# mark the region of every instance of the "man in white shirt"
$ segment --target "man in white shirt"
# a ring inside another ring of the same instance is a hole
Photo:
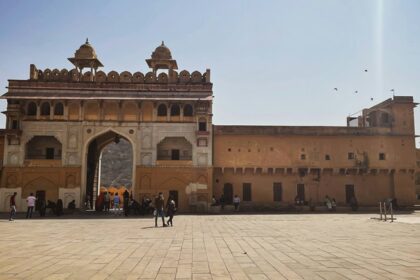
[[[32,195],[34,194],[32,193],[30,193],[26,200],[27,202],[27,207],[28,205],[27,211],[26,218],[32,218],[32,214],[35,206],[36,197]]]
[[[235,211],[238,211],[239,210],[240,198],[239,199],[238,195],[235,195],[233,199],[233,203],[235,208]]]

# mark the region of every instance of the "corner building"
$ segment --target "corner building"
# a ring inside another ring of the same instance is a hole
[[[360,117],[348,118],[348,127],[229,126],[212,125],[212,85],[209,71],[178,71],[178,65],[163,42],[146,61],[150,71],[145,74],[113,71],[106,73],[100,70],[102,63],[87,40],[69,60],[75,67],[70,70],[40,70],[31,64],[29,80],[9,80],[8,91],[1,97],[7,100],[6,128],[0,131],[0,150],[3,160],[1,170],[0,192],[1,210],[8,210],[8,197],[14,192],[18,192],[18,209],[25,210],[25,199],[30,192],[45,196],[47,200],[63,199],[64,205],[74,199],[79,208],[88,195],[94,201],[98,187],[99,159],[102,149],[111,142],[124,138],[132,145],[133,157],[133,197],[138,200],[145,196],[151,197],[162,190],[166,198],[170,193],[177,199],[180,211],[207,211],[213,195],[218,197],[223,193],[229,204],[235,194],[241,196],[243,209],[281,208],[293,203],[296,197],[302,200],[321,203],[325,194],[335,198],[340,206],[347,204],[351,196],[356,196],[360,205],[375,206],[378,201],[390,197],[396,197],[401,205],[413,205],[415,197],[415,182],[416,158],[413,109],[416,105],[411,97],[396,96],[364,111]]]

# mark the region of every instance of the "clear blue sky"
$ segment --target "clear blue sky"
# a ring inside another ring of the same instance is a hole
[[[411,95],[420,103],[420,1],[416,0],[347,0],[233,1],[71,1],[0,1],[0,85],[6,92],[7,79],[28,79],[29,64],[33,63],[39,68],[72,68],[67,60],[88,36],[106,70],[147,72],[145,60],[162,40],[171,49],[180,69],[204,71],[207,67],[211,69],[214,86],[214,124],[314,125],[345,125],[346,116],[391,97],[390,89],[394,87],[396,95]],[[417,133],[420,134],[420,107],[415,112]],[[4,110],[6,102],[2,101],[0,109]],[[4,116],[0,120],[0,125],[4,126]]]

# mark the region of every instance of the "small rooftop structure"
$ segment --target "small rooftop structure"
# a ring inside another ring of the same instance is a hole
[[[88,40],[86,38],[86,42],[82,45],[80,47],[75,53],[74,57],[68,59],[75,67],[80,69],[80,71],[84,68],[90,68],[95,70],[95,72],[98,67],[103,67],[103,65],[99,60],[94,49],[90,44]]]
[[[146,61],[149,67],[153,69],[153,72],[155,72],[155,74],[158,69],[166,69],[173,70],[178,69],[177,63],[176,60],[172,59],[172,57],[171,52],[167,46],[166,47],[164,43],[162,40],[162,44],[155,49],[151,56],[151,59],[146,59]]]

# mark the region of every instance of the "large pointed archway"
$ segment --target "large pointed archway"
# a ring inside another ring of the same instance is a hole
[[[131,171],[131,182],[130,186],[134,186],[135,179],[134,177],[135,173],[135,153],[133,144],[128,138],[113,130],[109,130],[90,139],[87,144],[85,150],[85,154],[84,171],[82,176],[84,176],[84,189],[82,190],[83,202],[89,201],[91,208],[94,208],[96,199],[100,189],[100,176],[101,154],[105,147],[106,147],[113,143],[118,143],[121,141],[126,141],[131,147],[130,156],[132,157],[131,166],[127,166]],[[134,191],[134,187],[130,188]]]

